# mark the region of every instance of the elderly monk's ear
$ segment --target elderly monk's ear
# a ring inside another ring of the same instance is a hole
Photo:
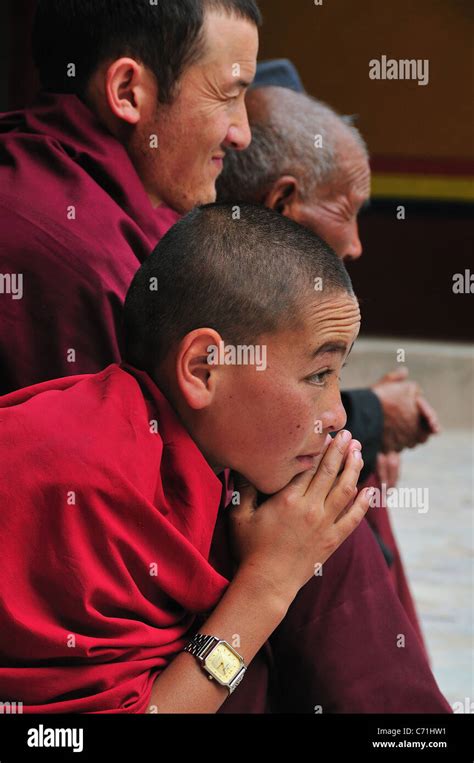
[[[292,206],[297,201],[298,181],[294,176],[285,175],[278,178],[273,184],[270,190],[265,197],[264,204],[268,207],[287,217],[291,217],[290,211]]]
[[[175,366],[176,380],[181,396],[189,407],[195,410],[199,410],[207,407],[212,403],[219,378],[223,371],[223,367],[219,360],[219,352],[223,342],[218,332],[209,328],[201,328],[188,333],[180,342],[176,355],[176,362]]]
[[[148,116],[156,106],[157,98],[157,85],[152,73],[140,63],[131,58],[124,57],[116,60],[108,66],[105,75],[105,95],[109,109],[116,118],[131,125],[136,125],[144,115]]]

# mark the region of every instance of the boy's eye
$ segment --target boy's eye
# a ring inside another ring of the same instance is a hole
[[[314,374],[309,377],[309,381],[314,384],[318,386],[324,386],[325,380],[329,376],[333,373],[333,369],[328,369],[315,374]]]
[[[318,386],[325,386],[325,381],[327,377],[334,374],[334,369],[326,369],[308,377],[309,382]],[[343,368],[348,364],[344,363],[342,367]],[[338,380],[340,383],[341,379],[338,375]]]

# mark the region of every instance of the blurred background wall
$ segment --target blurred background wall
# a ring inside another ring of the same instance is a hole
[[[313,0],[259,0],[264,16],[260,58],[288,57],[296,64],[307,91],[344,113],[358,115],[357,124],[368,143],[372,157],[373,181],[373,206],[361,215],[361,230],[364,256],[349,268],[363,308],[363,332],[370,335],[459,340],[471,340],[473,329],[472,294],[453,295],[453,274],[473,267],[472,212],[474,163],[473,34],[473,3],[469,0],[322,0],[322,5],[315,5]],[[370,80],[369,61],[383,56],[396,59],[429,59],[429,84],[420,87],[416,81]],[[397,220],[397,206],[405,205],[405,220]]]

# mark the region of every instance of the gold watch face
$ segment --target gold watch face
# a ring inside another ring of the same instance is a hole
[[[240,670],[241,666],[241,661],[231,649],[224,643],[219,643],[205,660],[204,665],[210,670],[214,677],[226,684],[230,682]]]

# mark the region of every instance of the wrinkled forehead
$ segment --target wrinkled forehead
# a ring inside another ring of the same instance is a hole
[[[359,303],[357,297],[345,291],[340,290],[326,295],[308,297],[301,306],[300,317],[303,330],[310,335],[325,338],[331,334],[343,338],[349,338],[360,330],[361,315]]]
[[[281,332],[275,345],[275,351],[284,353],[299,365],[311,363],[313,359],[319,359],[326,355],[338,356],[343,360],[347,357],[359,333],[361,320],[360,308],[357,298],[344,291],[339,291],[323,297],[309,297],[301,303],[298,314],[292,327],[286,331]]]

